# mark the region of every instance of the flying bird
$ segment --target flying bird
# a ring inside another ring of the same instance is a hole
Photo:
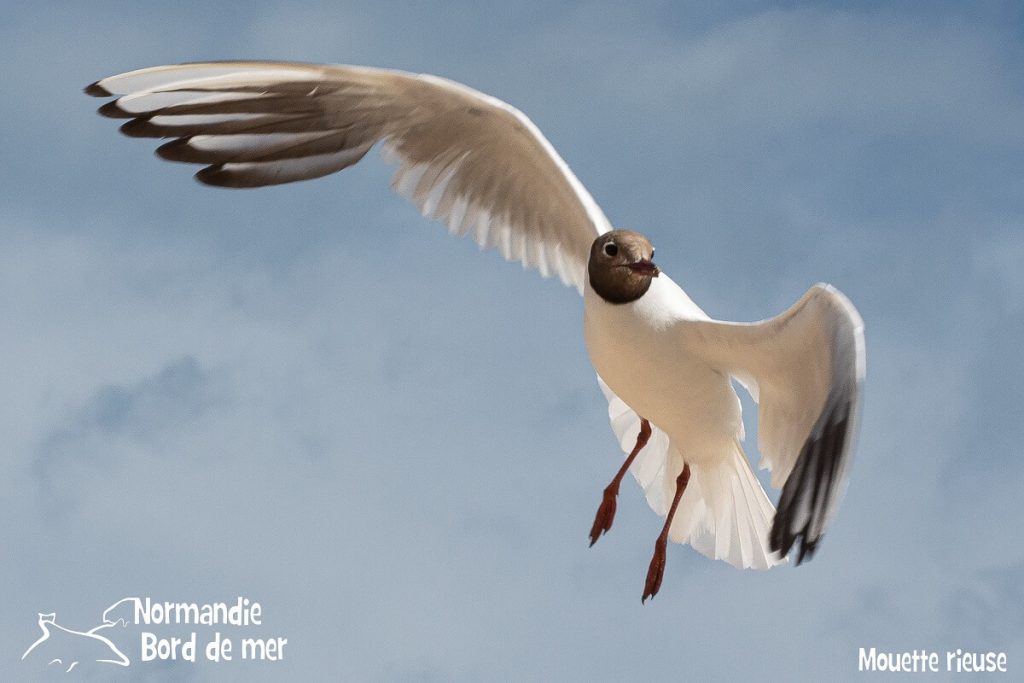
[[[583,296],[583,329],[588,352],[607,400],[612,427],[627,458],[605,490],[590,532],[591,545],[612,527],[621,480],[629,470],[644,490],[651,509],[665,518],[648,568],[642,601],[657,594],[663,579],[668,539],[738,567],[764,569],[784,562],[793,549],[796,564],[812,556],[835,513],[846,481],[858,419],[865,362],[862,319],[847,298],[830,285],[815,284],[785,313],[756,323],[731,323],[712,319],[653,262],[654,247],[644,234],[612,227],[598,205],[535,125],[524,114],[503,101],[444,78],[369,67],[242,61],[157,66],[103,78],[84,89],[89,95],[114,98],[98,109],[105,116],[128,119],[120,131],[133,137],[170,139],[155,150],[164,159],[205,165],[195,176],[200,182],[219,187],[250,188],[318,178],[354,165],[379,142],[386,159],[398,164],[392,185],[427,217],[444,222],[453,235],[471,235],[477,243],[578,289]],[[759,403],[758,444],[773,487],[782,489],[777,512],[752,471],[741,445],[743,426],[734,380]]]

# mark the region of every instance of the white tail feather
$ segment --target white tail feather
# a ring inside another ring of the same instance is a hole
[[[691,475],[685,492],[680,500],[669,535],[672,542],[689,544],[706,557],[723,560],[739,568],[767,569],[787,561],[770,550],[768,538],[774,515],[774,509],[764,490],[752,471],[739,443],[733,441],[730,456],[712,464],[690,463]],[[630,471],[644,490],[649,505],[660,517],[667,515],[675,490],[676,479],[683,468],[683,460],[664,432],[653,425],[651,436],[632,464]],[[609,402],[609,415],[612,427],[624,452],[632,451],[640,426],[640,418],[599,379],[599,383]]]
[[[724,461],[711,464],[692,463],[689,484],[682,498],[670,531],[670,540],[679,543],[688,543],[703,554],[713,559],[721,559],[738,568],[767,569],[786,561],[770,550],[768,539],[775,511],[737,442],[732,457]],[[669,449],[669,462],[678,460],[678,465],[669,468],[673,489],[675,478],[681,469],[681,459],[675,449]]]

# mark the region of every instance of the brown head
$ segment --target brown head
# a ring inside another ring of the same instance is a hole
[[[649,240],[642,234],[630,230],[618,229],[603,234],[594,241],[589,257],[588,272],[591,286],[604,300],[614,304],[628,303],[639,299],[648,289],[653,279],[661,272],[652,261],[654,249]]]

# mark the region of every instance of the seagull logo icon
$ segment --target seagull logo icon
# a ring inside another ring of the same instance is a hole
[[[23,661],[31,655],[37,658],[46,658],[47,666],[59,665],[68,673],[83,663],[107,664],[125,667],[129,666],[130,660],[105,633],[119,625],[123,628],[128,624],[126,618],[114,616],[124,603],[134,602],[138,598],[123,598],[103,611],[102,624],[85,631],[74,630],[57,623],[55,612],[39,613],[37,621],[41,634],[28,648],[21,657]]]

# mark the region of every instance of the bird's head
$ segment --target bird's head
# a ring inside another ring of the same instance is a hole
[[[650,242],[644,235],[630,230],[616,229],[599,236],[592,245],[588,266],[589,279],[592,287],[606,301],[617,304],[638,300],[649,288],[653,279],[659,275],[660,270],[652,261],[654,249]]]

